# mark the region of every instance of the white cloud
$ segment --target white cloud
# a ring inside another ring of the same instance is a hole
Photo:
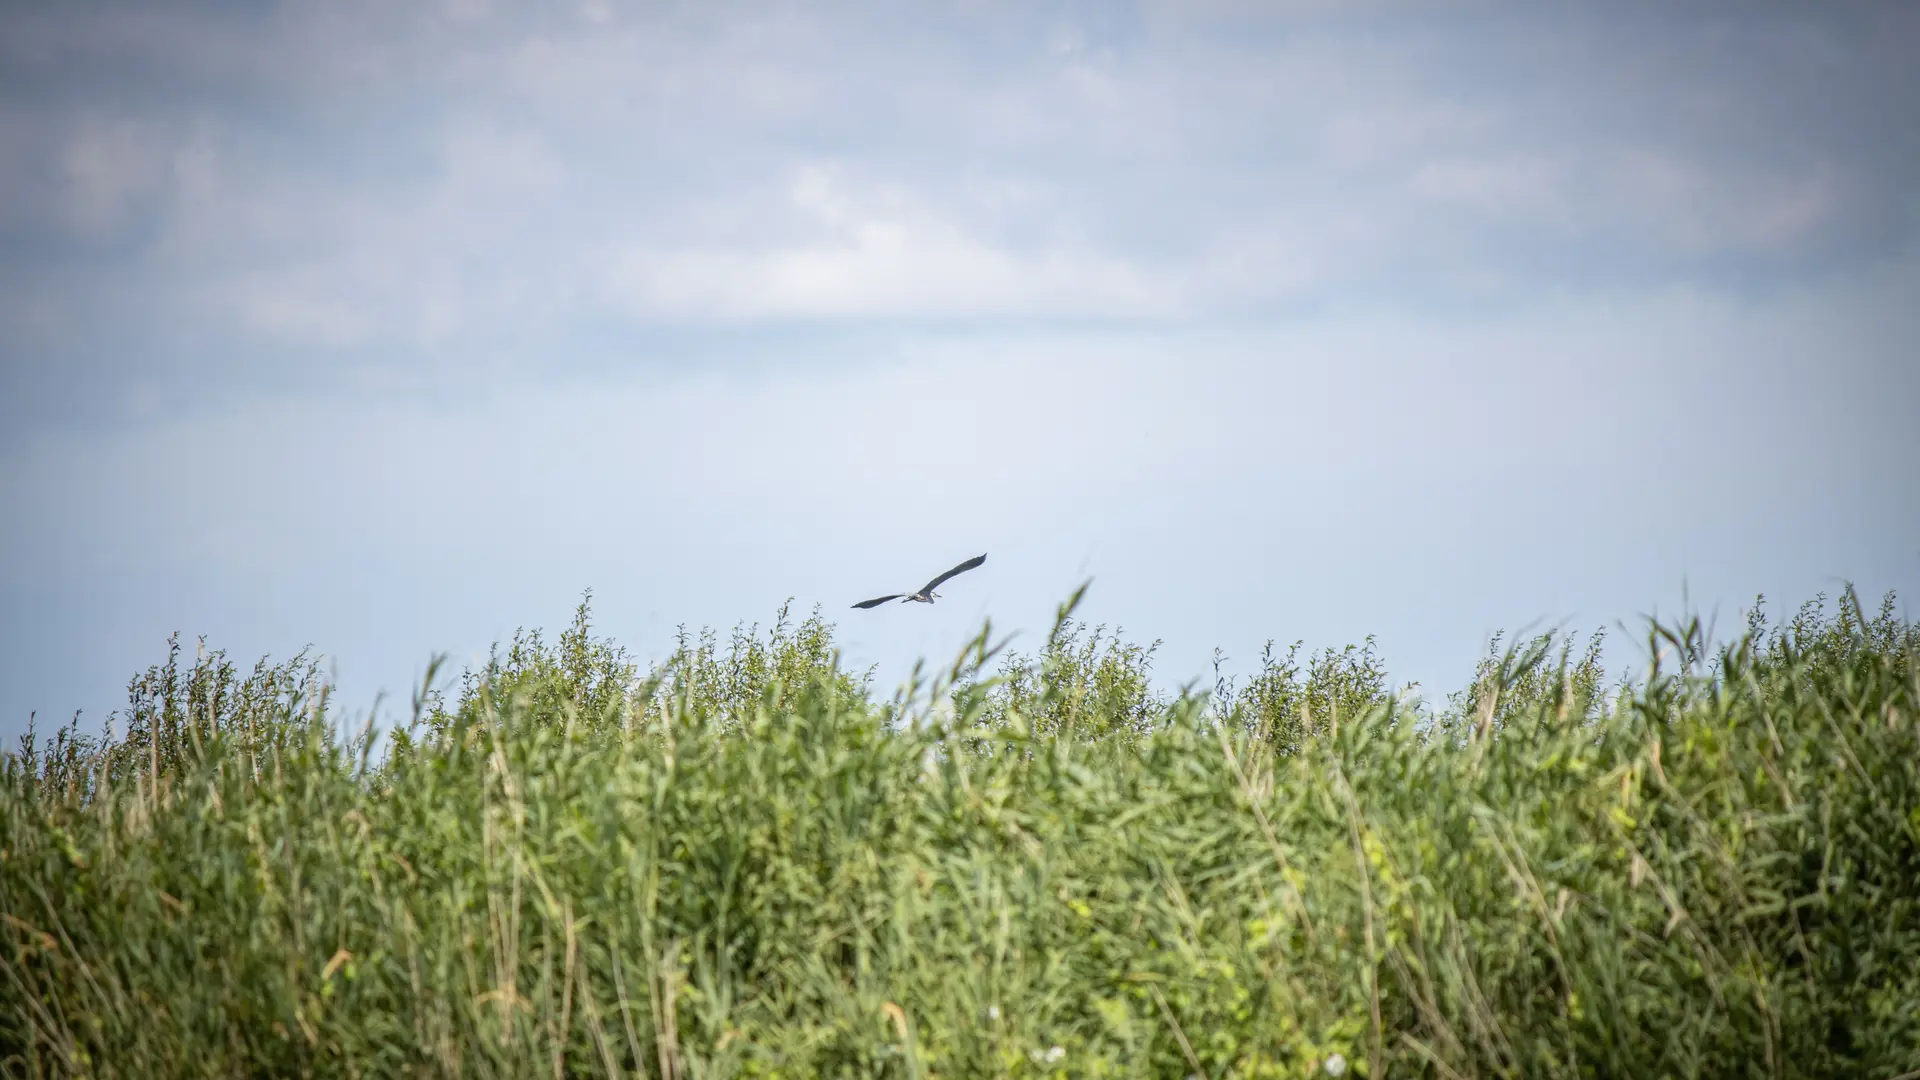
[[[1479,212],[1534,218],[1562,215],[1567,205],[1564,170],[1558,163],[1537,156],[1511,155],[1498,157],[1440,159],[1421,164],[1413,176],[1412,189],[1421,196],[1434,201],[1467,207]]]
[[[1916,76],[1845,18],[1757,16],[1751,21],[1493,12],[1469,26],[1285,7],[1031,12],[988,5],[902,22],[853,7],[822,11],[576,3],[554,13],[491,5],[459,19],[437,5],[415,10],[298,1],[248,19],[148,8],[21,16],[0,39],[0,61],[15,78],[0,105],[0,267],[8,277],[0,359],[13,372],[49,353],[46,342],[91,337],[70,368],[30,380],[0,375],[8,419],[55,412],[18,394],[28,383],[81,399],[97,381],[193,383],[237,355],[283,379],[325,370],[329,349],[396,368],[499,349],[538,365],[614,325],[718,325],[753,320],[1151,318],[1188,323],[1375,302],[1536,304],[1557,291],[1809,281],[1834,268],[1869,264],[1912,243],[1913,141],[1892,105]],[[1766,75],[1743,59],[1763,45]]]
[[[1838,187],[1830,169],[1821,165],[1790,170],[1780,168],[1757,175],[1736,175],[1679,154],[1634,149],[1619,153],[1608,172],[1622,209],[1636,212],[1675,252],[1688,256],[1788,256],[1832,223],[1841,210]]]
[[[570,175],[565,163],[537,133],[524,127],[511,127],[484,117],[454,121],[441,137],[440,156],[445,185],[460,194],[527,196],[538,196],[556,191]]]
[[[61,206],[67,224],[81,234],[98,235],[111,232],[125,223],[138,201],[155,196],[170,182],[177,140],[159,125],[120,118],[84,118],[67,138],[60,152]]]
[[[788,192],[787,210],[819,237],[811,242],[758,250],[661,249],[639,244],[618,257],[611,274],[611,291],[640,314],[695,317],[1172,315],[1183,302],[1177,279],[1098,252],[1055,248],[1024,250],[994,244],[971,233],[901,188],[852,186],[830,169],[810,167],[800,169]]]
[[[375,327],[371,315],[350,303],[321,296],[301,295],[297,290],[286,288],[282,287],[249,288],[242,283],[232,295],[248,327],[269,337],[303,344],[325,346],[349,346],[364,342]]]
[[[1434,159],[1421,164],[1411,177],[1410,191],[1432,206],[1460,210],[1486,221],[1544,227],[1564,235],[1606,235],[1626,242],[1622,246],[1648,256],[1690,259],[1788,257],[1832,225],[1841,211],[1839,187],[1830,169],[1818,166],[1797,170],[1780,169],[1754,176],[1731,173],[1684,151],[1645,146],[1604,146],[1546,154],[1492,152]]]

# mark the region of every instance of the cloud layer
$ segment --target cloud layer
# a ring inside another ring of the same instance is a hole
[[[861,5],[824,14],[726,5],[587,5],[527,10],[478,2],[401,6],[313,1],[272,6],[144,5],[12,9],[0,45],[0,274],[7,419],[14,424],[246,386],[444,378],[528,364],[529,343],[584,331],[642,342],[651,330],[785,321],[1248,318],[1349,303],[1510,304],[1568,290],[1770,289],[1865,272],[1911,252],[1920,175],[1920,14],[1902,6],[1395,9],[1387,6],[981,5],[905,14]]]

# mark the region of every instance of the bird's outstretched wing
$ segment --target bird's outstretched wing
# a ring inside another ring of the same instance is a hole
[[[987,558],[984,553],[954,567],[934,578],[921,591],[929,593],[941,584],[953,577],[982,565]]]
[[[891,594],[853,604],[852,607],[858,609],[868,609],[898,598],[904,594]]]

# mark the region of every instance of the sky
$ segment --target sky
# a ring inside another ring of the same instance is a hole
[[[1730,628],[1762,592],[1777,611],[1852,582],[1870,599],[1920,586],[1920,9],[1909,5],[1318,3],[391,4],[331,0],[270,4],[88,3],[0,8],[0,741],[79,712],[95,728],[176,631],[244,661],[312,649],[334,672],[345,709],[393,716],[436,652],[463,667],[519,627],[560,628],[590,587],[599,629],[645,660],[665,655],[678,628],[769,622],[784,601],[834,620],[848,660],[890,691],[917,656],[944,663],[989,619],[1021,649],[1041,643],[1059,601],[1091,579],[1082,616],[1149,643],[1165,686],[1252,667],[1267,640],[1337,646],[1373,634],[1395,678],[1437,698],[1462,685],[1496,630],[1607,628],[1623,661],[1649,615],[1695,609]],[[926,605],[847,610],[985,550],[989,561]]]

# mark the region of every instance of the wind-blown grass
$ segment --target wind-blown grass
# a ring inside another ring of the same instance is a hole
[[[383,757],[333,731],[315,671],[301,660],[240,675],[218,654],[143,675],[118,739],[27,744],[0,769],[0,1067],[6,1075],[1303,1076],[1896,1077],[1920,1066],[1920,631],[1886,609],[1865,619],[1849,594],[1834,615],[1816,607],[1712,650],[1695,623],[1650,634],[1647,675],[1608,694],[1593,650],[1577,657],[1550,637],[1487,658],[1466,692],[1435,714],[1393,697],[1372,649],[1276,654],[1245,685],[1162,698],[1145,678],[1152,652],[1064,625],[1037,657],[1011,659],[989,678],[987,637],[931,685],[884,702],[836,664],[829,627],[816,618],[719,643],[708,634],[646,672],[578,619],[554,647],[522,635],[446,702],[426,695]]]

